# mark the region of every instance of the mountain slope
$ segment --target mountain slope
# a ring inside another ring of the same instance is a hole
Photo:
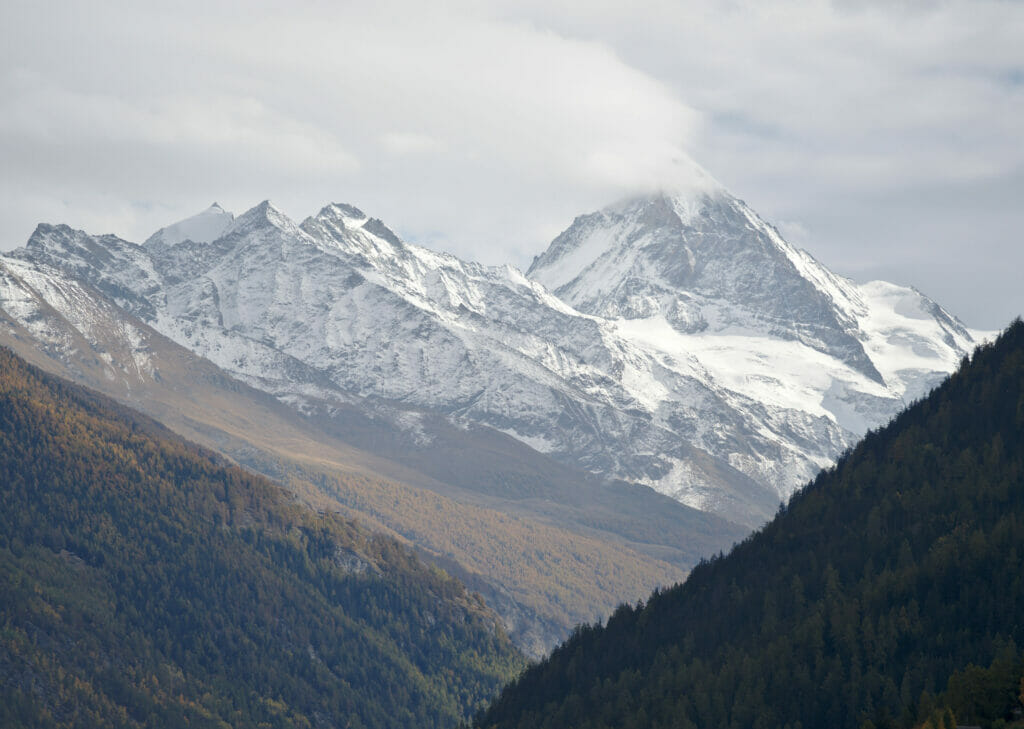
[[[451,726],[522,664],[493,614],[455,580],[420,561],[394,540],[374,535],[348,521],[299,507],[275,484],[223,464],[154,423],[102,397],[43,374],[0,349],[0,580],[3,587],[0,722],[5,726],[330,726],[348,722],[363,726]]]
[[[337,511],[402,540],[480,592],[501,615],[517,646],[538,657],[566,636],[575,624],[597,619],[624,599],[631,600],[657,586],[677,582],[702,555],[714,553],[743,537],[744,529],[688,508],[650,490],[613,483],[604,484],[542,456],[508,436],[491,430],[457,427],[437,415],[364,403],[356,395],[320,404],[324,413],[310,417],[243,383],[161,335],[80,279],[47,265],[0,256],[0,341],[40,367],[101,391],[160,420],[175,431],[285,484],[317,509]]]
[[[971,664],[986,665],[1007,652],[1019,657],[1024,641],[1024,581],[1020,580],[1024,537],[1024,325],[1018,319],[994,344],[981,347],[948,381],[862,442],[793,498],[778,517],[727,555],[695,569],[684,585],[653,595],[645,605],[621,608],[602,626],[583,628],[546,661],[526,672],[476,721],[479,727],[652,727],[911,726],[933,696],[953,673]]]

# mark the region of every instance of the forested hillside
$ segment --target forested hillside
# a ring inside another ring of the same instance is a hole
[[[698,566],[683,585],[654,595],[644,604],[621,608],[602,626],[582,627],[546,661],[526,672],[475,723],[479,728],[597,727],[907,727],[942,720],[942,703],[973,715],[956,717],[989,726],[1008,719],[1017,702],[1024,634],[1024,326],[1019,319],[993,344],[981,347],[949,380],[857,446],[795,496],[776,518],[725,556]]]
[[[5,350],[0,350],[0,726],[226,727],[446,727],[467,716],[519,669],[521,661],[490,610],[452,578],[425,564],[392,539],[375,536],[354,523],[298,506],[275,484],[232,467],[113,402],[37,371]]]

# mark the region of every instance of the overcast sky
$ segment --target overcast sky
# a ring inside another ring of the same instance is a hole
[[[876,277],[916,286],[973,327],[1000,328],[1024,309],[1024,1],[935,2],[679,0],[486,2],[289,3],[33,2],[5,0],[0,5],[0,249],[22,246],[37,222],[52,222],[141,241],[156,229],[217,202],[237,214],[268,197],[298,221],[331,201],[354,203],[413,241],[487,263],[509,262],[524,268],[572,218],[640,190],[674,182],[691,158],[824,264],[858,281]]]

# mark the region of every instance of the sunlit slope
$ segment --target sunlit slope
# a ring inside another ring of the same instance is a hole
[[[3,638],[0,648],[0,723],[4,726],[69,726],[176,727],[185,726],[286,727],[352,723],[363,727],[451,726],[497,689],[522,663],[495,614],[456,580],[416,558],[407,547],[334,515],[317,514],[280,488],[178,438],[160,425],[101,396],[32,369],[7,350],[0,350],[0,620]]]

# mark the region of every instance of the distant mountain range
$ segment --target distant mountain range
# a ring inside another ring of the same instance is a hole
[[[863,435],[940,381],[981,338],[914,289],[877,282],[860,286],[831,273],[723,189],[711,183],[699,189],[657,193],[578,218],[524,274],[511,267],[486,267],[404,242],[382,222],[349,205],[333,204],[297,225],[267,201],[236,217],[216,204],[196,216],[161,229],[142,244],[41,224],[24,247],[0,258],[0,338],[28,359],[132,403],[184,433],[323,502],[404,537],[464,578],[501,612],[518,643],[536,655],[578,622],[596,619],[620,601],[682,578],[699,557],[723,549],[774,514],[780,502]],[[388,487],[340,488],[335,479],[356,474],[440,505],[449,526],[425,525],[424,501],[395,499]],[[481,533],[496,554],[511,549],[531,575],[496,567],[501,558],[482,560]],[[545,546],[531,559],[531,540]]]
[[[641,197],[577,219],[534,263],[525,277],[511,267],[488,268],[403,242],[385,224],[348,205],[330,205],[298,226],[266,201],[236,219],[218,206],[157,232],[141,246],[109,236],[92,236],[60,226],[41,226],[14,256],[31,264],[49,264],[98,289],[156,330],[263,391],[310,413],[365,398],[392,409],[437,412],[455,425],[487,425],[567,464],[606,476],[645,483],[685,503],[754,526],[772,514],[779,501],[862,435],[938,383],[985,334],[971,331],[914,289],[878,282],[860,286],[831,273],[805,252],[795,249],[741,201],[711,183],[706,189]],[[416,416],[399,418],[414,431]]]

